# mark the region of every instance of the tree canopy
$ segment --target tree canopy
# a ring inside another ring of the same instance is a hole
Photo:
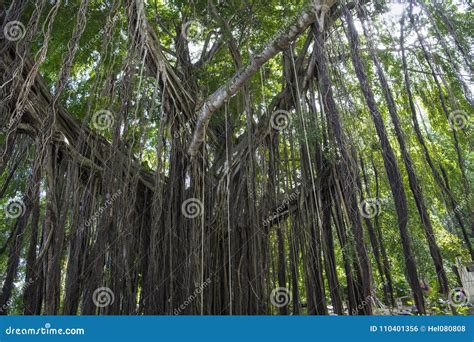
[[[454,263],[474,261],[472,116],[474,109],[472,78],[473,9],[470,1],[388,0],[241,0],[75,0],[15,0],[0,3],[0,210],[0,314],[218,314],[327,314],[348,315],[397,314],[409,309],[412,314],[467,314],[469,294]]]

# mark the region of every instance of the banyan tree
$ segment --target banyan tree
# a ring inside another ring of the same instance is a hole
[[[2,0],[0,6],[0,314],[51,315],[138,314],[258,315],[263,314],[367,315],[405,311],[418,314],[465,313],[469,297],[454,266],[457,260],[468,264],[474,257],[472,118],[474,107],[472,80],[473,11],[471,1],[267,0],[72,0]]]

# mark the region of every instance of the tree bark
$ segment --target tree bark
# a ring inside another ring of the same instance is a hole
[[[382,156],[395,203],[398,219],[398,223],[402,245],[404,252],[408,281],[412,290],[414,298],[418,311],[423,314],[425,313],[425,306],[417,271],[415,259],[412,249],[409,232],[407,228],[408,216],[408,211],[405,192],[403,186],[403,182],[393,150],[389,141],[384,123],[380,113],[377,107],[373,93],[369,85],[367,76],[363,65],[359,55],[359,38],[351,14],[345,6],[342,11],[348,27],[347,37],[351,48],[351,59],[365,99],[377,132],[382,148]]]
[[[392,123],[393,123],[402,158],[408,175],[410,189],[413,195],[428,244],[431,257],[432,258],[438,280],[440,293],[447,295],[449,290],[448,280],[444,269],[442,257],[436,241],[430,218],[425,203],[424,196],[415,171],[414,164],[407,148],[404,137],[404,133],[398,116],[396,104],[389,84],[386,78],[383,68],[377,56],[371,40],[370,26],[368,26],[366,17],[364,13],[365,9],[359,7],[359,15],[361,19],[363,29],[369,49],[369,54],[376,68],[378,77],[388,108]]]
[[[286,32],[281,32],[266,45],[262,52],[252,57],[250,62],[246,67],[242,68],[229,80],[212,94],[208,98],[203,105],[198,115],[197,121],[192,141],[187,152],[194,157],[198,152],[199,147],[203,141],[205,132],[213,113],[223,105],[225,101],[234,95],[258,70],[261,66],[278,53],[282,51],[303,32],[312,23],[317,20],[321,9],[324,11],[323,15],[337,2],[334,0],[324,0],[322,3],[317,0],[312,0],[307,8],[301,12],[294,23],[293,22]]]

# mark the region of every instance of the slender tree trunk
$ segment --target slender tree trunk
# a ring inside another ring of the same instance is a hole
[[[452,192],[447,187],[439,173],[432,159],[420,128],[417,116],[417,113],[411,88],[411,83],[408,71],[404,40],[404,17],[402,17],[401,24],[401,30],[400,43],[402,55],[402,62],[404,77],[405,89],[407,93],[409,106],[411,114],[413,125],[417,139],[422,148],[424,156],[430,168],[436,182],[446,197],[451,210],[460,226],[463,234],[464,240],[473,260],[474,260],[474,251],[473,249],[462,219],[459,214],[458,205]]]
[[[416,305],[419,312],[425,314],[425,309],[424,302],[417,271],[415,257],[412,249],[409,232],[407,228],[408,216],[408,211],[405,192],[403,186],[403,182],[393,150],[389,141],[384,123],[380,113],[377,107],[373,93],[369,85],[365,70],[359,55],[359,38],[351,14],[345,6],[342,11],[348,27],[347,37],[351,48],[351,57],[354,68],[373,121],[381,144],[383,158],[387,175],[395,202],[402,245],[404,252],[407,271],[408,281],[412,290]]]
[[[365,221],[369,237],[374,255],[376,264],[380,279],[382,284],[386,284],[385,275],[382,266],[380,252],[379,242],[375,233],[374,227],[369,217],[364,217],[364,221]],[[368,182],[363,161],[361,157],[360,164],[365,185],[366,191],[370,199],[370,193],[368,187]],[[383,289],[385,303],[389,305],[389,298],[387,289],[384,285]],[[361,191],[361,201],[364,201],[363,189],[361,184],[359,184]]]
[[[448,280],[443,266],[443,262],[439,248],[437,244],[429,215],[426,207],[422,190],[415,172],[414,165],[405,143],[404,134],[397,112],[396,104],[382,66],[377,56],[371,40],[371,35],[366,20],[363,7],[359,12],[362,22],[363,30],[369,46],[369,54],[376,68],[379,81],[381,85],[385,99],[387,103],[388,109],[396,134],[397,140],[399,144],[402,157],[408,176],[410,188],[415,201],[428,244],[429,249],[435,268],[438,280],[440,293],[447,295],[449,289]]]
[[[344,203],[347,209],[356,245],[356,249],[360,268],[360,283],[359,283],[364,303],[365,299],[371,297],[370,271],[369,261],[363,238],[363,232],[357,200],[356,191],[356,184],[353,180],[356,176],[354,175],[350,156],[348,152],[339,114],[334,99],[327,67],[325,52],[324,39],[321,32],[318,32],[314,26],[313,31],[315,35],[315,48],[316,58],[318,62],[317,68],[320,92],[323,94],[323,104],[331,129],[333,137],[339,149],[342,156],[341,163],[341,177],[343,184]],[[361,313],[365,314],[371,314],[371,306],[358,303],[355,307],[362,307]]]
[[[433,64],[431,55],[427,49],[425,41],[423,37],[420,33],[415,24],[415,20],[412,11],[412,2],[410,2],[408,14],[412,26],[417,35],[417,37],[423,52],[423,55],[430,69],[432,76],[437,88],[440,101],[442,108],[448,122],[450,122],[450,115],[449,111],[447,107],[445,96]],[[464,189],[466,196],[469,196],[469,183],[466,174],[465,161],[462,155],[459,143],[459,138],[455,128],[450,125],[450,126],[455,148],[457,159],[458,166],[463,180]]]
[[[394,292],[392,279],[391,274],[391,269],[383,238],[378,215],[376,215],[374,220],[374,224],[377,238],[378,239],[381,251],[383,266],[386,282],[386,283],[381,285],[386,288],[390,296],[390,301],[391,307],[395,307]],[[374,172],[375,186],[375,198],[380,198],[379,173],[374,161],[372,157],[371,160],[372,168]]]
[[[28,285],[25,289],[23,297],[24,305],[24,309],[23,313],[26,315],[39,315],[41,307],[38,303],[39,292],[41,280],[41,271],[36,262],[38,239],[38,226],[40,218],[40,207],[39,186],[37,186],[33,194],[33,206],[31,224],[31,233],[26,262],[26,270],[25,281]],[[35,182],[39,182],[39,177],[35,180]]]

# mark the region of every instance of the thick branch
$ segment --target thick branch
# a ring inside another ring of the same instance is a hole
[[[240,69],[231,79],[209,96],[199,113],[193,139],[189,147],[188,152],[191,156],[195,156],[200,146],[204,139],[206,129],[209,123],[212,114],[222,106],[226,100],[235,95],[247,80],[255,74],[262,65],[289,46],[307,27],[318,19],[318,14],[320,13],[319,19],[322,19],[328,11],[336,2],[336,0],[312,0],[310,4],[298,17],[295,23],[290,26],[286,31],[280,33],[267,44],[261,53],[253,57],[248,65]]]

